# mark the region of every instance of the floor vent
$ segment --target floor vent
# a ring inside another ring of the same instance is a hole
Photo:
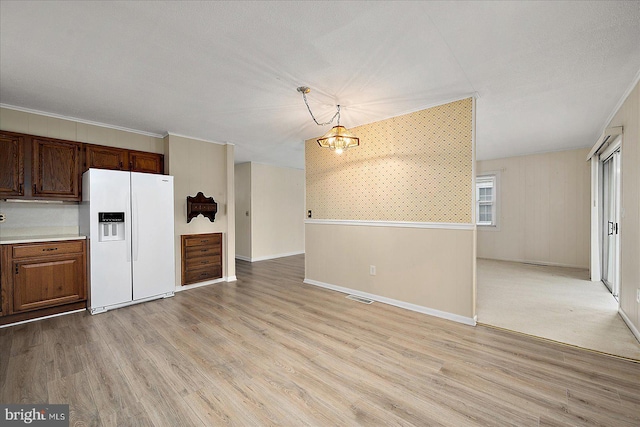
[[[375,301],[369,299],[354,295],[349,295],[345,298],[352,300],[366,304],[371,304]]]

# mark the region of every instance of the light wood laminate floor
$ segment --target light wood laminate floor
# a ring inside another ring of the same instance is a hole
[[[323,426],[373,425],[460,426],[488,425],[541,426],[579,425],[640,426],[640,364],[485,327],[471,327],[381,304],[367,305],[345,299],[344,294],[302,284],[304,257],[298,256],[251,264],[238,260],[237,283],[221,283],[179,293],[174,297],[91,316],[81,313],[0,329],[0,401],[4,403],[70,403],[72,424],[116,426],[141,425],[174,426],[256,425]]]

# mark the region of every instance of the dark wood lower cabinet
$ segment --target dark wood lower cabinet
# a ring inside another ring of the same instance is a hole
[[[207,234],[181,235],[182,259],[182,286],[186,285],[214,279],[222,278],[222,233],[211,233]]]
[[[2,294],[0,325],[86,307],[86,243],[83,239],[72,241],[16,244],[2,246]]]

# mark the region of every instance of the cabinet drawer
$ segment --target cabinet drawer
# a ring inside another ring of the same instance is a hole
[[[201,257],[209,256],[220,255],[222,249],[218,246],[219,247],[191,247],[186,249],[186,253],[187,259]]]
[[[80,253],[83,252],[83,241],[68,241],[63,242],[56,242],[18,245],[13,246],[13,258],[29,258],[62,254]]]
[[[221,265],[216,265],[218,266],[213,266],[202,269],[192,270],[185,272],[185,280],[184,284],[193,283],[222,277],[222,269]]]
[[[196,269],[204,268],[214,266],[221,266],[221,256],[208,256],[206,257],[194,258],[190,258],[185,261],[186,270],[189,271]]]
[[[221,242],[221,235],[204,235],[201,237],[196,235],[187,237],[184,241],[184,245],[189,248],[195,246],[206,246],[219,245]]]

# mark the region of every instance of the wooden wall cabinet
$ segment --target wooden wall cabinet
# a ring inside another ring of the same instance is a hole
[[[24,195],[24,155],[23,150],[24,138],[15,135],[0,133],[0,196],[20,196]]]
[[[164,156],[160,154],[145,152],[133,151],[129,151],[129,158],[130,170],[133,172],[154,173],[159,174],[164,174]]]
[[[138,151],[121,148],[96,145],[5,131],[0,131],[0,198],[72,201],[80,201],[82,192],[81,185],[83,172],[90,168],[108,169],[160,174],[164,174],[164,158],[162,154]]]
[[[0,324],[4,324],[82,308],[86,308],[87,285],[86,280],[86,240],[65,241],[36,243],[11,244],[2,246],[1,284],[1,294],[2,298]]]
[[[118,170],[129,170],[128,150],[119,148],[109,147],[89,144],[85,144],[85,171],[91,168]]]
[[[60,199],[77,201],[81,200],[80,175],[81,143],[35,137],[32,140],[32,171],[31,176],[33,184],[33,198],[41,198]]]
[[[107,169],[160,174],[164,173],[164,156],[161,154],[136,151],[114,147],[109,147],[90,144],[85,144],[85,171],[91,168]]]
[[[214,279],[222,278],[222,233],[210,233],[208,234],[181,235],[182,264],[182,286],[186,285]]]

